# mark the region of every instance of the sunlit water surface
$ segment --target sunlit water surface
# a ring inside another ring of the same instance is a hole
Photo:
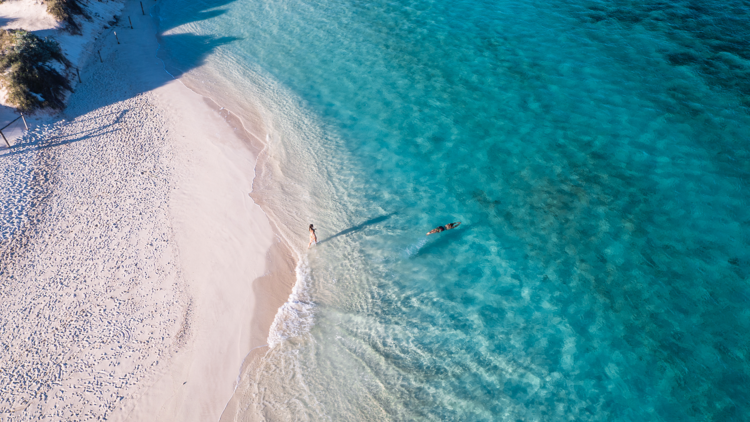
[[[744,1],[509,1],[358,0],[208,1],[163,0],[156,10],[164,30],[160,54],[169,69],[244,119],[248,128],[267,143],[255,183],[255,196],[300,256],[295,292],[279,314],[269,342],[273,346],[257,369],[243,373],[236,393],[241,405],[225,418],[281,420],[626,421],[741,421],[750,419],[750,212],[749,203],[750,7]],[[308,252],[306,225],[315,222],[322,243]],[[427,230],[456,220],[464,223],[457,229],[426,238]]]

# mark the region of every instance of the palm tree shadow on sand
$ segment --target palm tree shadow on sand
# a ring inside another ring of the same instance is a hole
[[[392,211],[392,213],[373,218],[362,223],[358,225],[350,227],[335,234],[325,239],[318,242],[319,245],[334,239],[338,237],[347,235],[361,230],[368,226],[376,224],[385,221],[397,213]]]

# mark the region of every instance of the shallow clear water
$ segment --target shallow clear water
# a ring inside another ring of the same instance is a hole
[[[305,420],[567,420],[624,421],[747,420],[750,410],[750,238],[748,125],[750,121],[750,9],[746,2],[599,2],[375,1],[187,2],[163,0],[157,10],[163,30],[161,55],[170,70],[239,115],[267,146],[256,173],[255,195],[300,256],[296,291],[278,315],[270,341],[272,348],[258,368],[241,375],[236,420]],[[321,244],[307,252],[306,225],[316,224]],[[458,229],[425,238],[428,230],[453,221],[464,222]]]

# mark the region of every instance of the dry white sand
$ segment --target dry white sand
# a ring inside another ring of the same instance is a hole
[[[288,251],[277,239],[266,216],[250,197],[258,145],[251,145],[215,106],[168,76],[155,55],[157,47],[153,22],[140,14],[139,1],[127,1],[123,13],[132,16],[135,30],[118,26],[119,46],[108,31],[93,48],[101,49],[105,63],[90,59],[81,71],[82,81],[64,113],[36,126],[13,147],[0,149],[0,421],[61,420],[200,421],[217,420],[231,396],[244,358],[254,348],[264,344],[273,315],[289,294],[294,275]]]

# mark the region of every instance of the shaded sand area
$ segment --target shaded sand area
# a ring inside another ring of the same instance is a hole
[[[142,16],[138,1],[126,2],[123,15],[131,15],[135,29],[116,26],[121,45],[110,31],[103,34],[95,48],[101,50],[104,63],[93,57],[81,71],[82,80],[63,115],[40,121],[11,148],[0,148],[0,336],[0,421],[55,420],[205,421],[218,420],[235,387],[243,360],[253,348],[264,346],[275,311],[286,299],[295,279],[290,251],[278,240],[267,217],[250,196],[256,157],[263,145],[254,143],[213,104],[170,78],[157,58],[156,27],[149,16]]]

